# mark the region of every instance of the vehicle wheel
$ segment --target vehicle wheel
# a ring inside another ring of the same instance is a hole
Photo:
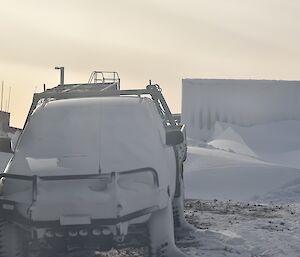
[[[168,205],[165,209],[156,212],[152,214],[150,219],[148,223],[149,239],[149,257],[186,257],[186,255],[184,254],[176,247],[174,237],[174,225],[173,220],[172,205],[170,201]]]
[[[0,219],[0,257],[28,257],[24,241],[24,233],[16,226],[15,225],[8,222],[4,219]]]

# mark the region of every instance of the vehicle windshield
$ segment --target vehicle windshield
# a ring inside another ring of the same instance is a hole
[[[157,112],[153,111],[155,107],[152,103],[141,104],[139,99],[132,98],[120,99],[120,97],[107,97],[101,98],[61,100],[50,102],[43,106],[38,107],[31,117],[29,122],[25,129],[17,148],[14,160],[11,168],[17,170],[26,167],[32,172],[51,171],[66,171],[71,170],[80,172],[84,169],[87,173],[96,172],[108,172],[114,170],[125,170],[135,166],[141,167],[150,166],[158,157],[160,151],[163,147],[163,125]]]

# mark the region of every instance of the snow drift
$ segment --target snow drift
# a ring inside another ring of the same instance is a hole
[[[247,127],[240,126],[227,123],[221,123],[217,122],[211,131],[212,139],[206,143],[195,140],[189,140],[188,157],[185,167],[185,191],[188,198],[235,200],[259,200],[263,199],[270,200],[294,202],[300,200],[300,121],[282,121]]]

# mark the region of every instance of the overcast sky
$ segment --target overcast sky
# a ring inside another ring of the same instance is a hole
[[[86,82],[92,70],[114,70],[119,72],[123,89],[144,87],[150,79],[160,84],[173,111],[179,113],[181,106],[181,78],[235,78],[300,80],[300,74],[300,0],[137,0],[0,0],[0,80],[4,80],[5,90],[5,99],[7,99],[8,87],[12,86],[12,97],[10,105],[13,126],[22,126],[30,105],[33,92],[42,90],[43,82],[49,87],[55,86],[59,80],[59,72],[54,70],[54,66],[66,66],[65,82]]]

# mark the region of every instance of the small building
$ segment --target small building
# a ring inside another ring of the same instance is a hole
[[[21,132],[21,129],[20,129],[13,127],[10,126],[10,113],[2,111],[0,111],[0,152],[7,152],[11,151],[11,149],[15,147],[16,143]],[[0,171],[1,173],[1,168]]]
[[[8,133],[13,134],[14,134],[21,131],[21,129],[13,127],[10,126],[10,113],[8,112],[0,111],[0,135],[7,135]]]
[[[10,117],[10,113],[2,111],[0,111],[0,133],[6,133],[4,132],[8,133],[10,127],[9,126]]]

